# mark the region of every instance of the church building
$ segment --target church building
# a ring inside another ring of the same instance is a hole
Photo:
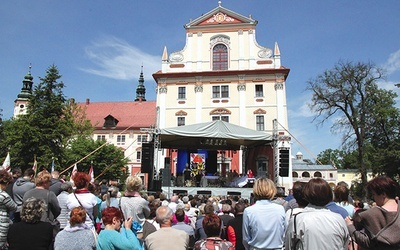
[[[223,7],[220,1],[217,7],[184,25],[186,44],[182,50],[169,53],[166,46],[163,51],[161,69],[153,75],[157,85],[157,127],[161,129],[220,120],[254,130],[273,135],[274,141],[269,144],[253,148],[242,148],[238,150],[203,150],[200,144],[197,150],[169,149],[159,152],[157,156],[158,167],[162,167],[163,162],[169,162],[173,173],[180,175],[197,154],[206,159],[206,174],[220,174],[224,175],[230,171],[236,171],[244,174],[250,170],[256,175],[269,177],[282,184],[283,180],[276,174],[279,167],[280,149],[284,150],[285,157],[289,158],[290,152],[290,137],[288,133],[288,125],[286,95],[286,80],[289,74],[289,69],[281,65],[281,53],[277,42],[271,41],[271,46],[264,46],[257,43],[256,36],[256,27],[258,23],[251,15],[247,17]],[[291,171],[288,164],[281,172],[281,176],[287,177]]]

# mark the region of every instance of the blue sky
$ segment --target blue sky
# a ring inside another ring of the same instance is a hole
[[[144,68],[146,93],[147,100],[155,100],[155,83],[151,75],[161,68],[161,56],[165,45],[169,53],[183,49],[185,42],[185,32],[183,25],[218,6],[218,0],[133,0],[129,1],[89,0],[36,0],[5,0],[0,3],[0,107],[3,111],[3,119],[9,119],[12,115],[14,101],[21,89],[23,77],[27,74],[30,62],[35,83],[39,82],[38,76],[43,77],[47,68],[53,64],[57,66],[66,85],[63,94],[81,103],[88,97],[92,102],[105,101],[132,101],[135,97],[135,91],[142,63]],[[277,41],[281,52],[282,65],[291,69],[286,85],[289,116],[289,130],[298,142],[293,139],[293,155],[300,150],[306,158],[313,158],[320,152],[328,148],[339,148],[342,136],[331,134],[329,121],[322,127],[317,127],[312,121],[313,115],[306,105],[312,94],[305,91],[306,82],[326,70],[331,68],[340,60],[358,62],[373,62],[387,70],[387,79],[379,84],[382,88],[391,89],[400,94],[400,89],[393,85],[400,82],[400,2],[396,0],[356,0],[352,1],[338,0],[281,1],[253,0],[224,0],[222,6],[246,16],[252,15],[258,22],[256,33],[257,42],[262,46],[272,48]]]

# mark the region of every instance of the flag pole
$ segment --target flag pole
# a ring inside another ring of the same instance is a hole
[[[88,154],[84,157],[79,160],[67,168],[65,169],[61,172],[60,171],[60,175],[62,174],[71,168],[76,164],[80,163],[81,162],[88,157],[100,149],[104,146],[108,144],[108,142],[106,142]]]
[[[67,171],[74,166],[74,165],[79,163],[94,153],[107,144],[109,143],[107,142],[106,142],[100,146],[96,149],[84,157],[67,168],[65,169],[61,172],[60,171],[60,175]],[[119,135],[123,133],[133,126],[134,124],[134,123],[132,124],[119,133]]]

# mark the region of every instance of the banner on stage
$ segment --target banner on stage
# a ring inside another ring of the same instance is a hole
[[[205,161],[206,156],[205,154],[195,153],[191,153],[190,156],[190,169],[192,173],[193,177],[194,176],[198,174],[204,174],[205,168],[206,168]]]

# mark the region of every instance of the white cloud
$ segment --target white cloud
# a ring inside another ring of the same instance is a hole
[[[387,90],[391,90],[395,91],[399,89],[396,86],[397,83],[398,85],[398,82],[388,81],[380,81],[378,82],[377,83],[379,87],[379,88]]]
[[[386,69],[388,74],[391,74],[399,70],[400,70],[400,49],[395,52],[391,54],[390,55],[387,61],[384,65],[383,67]]]
[[[112,79],[125,80],[131,80],[139,77],[138,71],[143,64],[144,70],[145,79],[151,79],[154,72],[158,71],[161,67],[161,55],[155,56],[142,51],[136,47],[121,39],[112,36],[108,36],[94,42],[89,46],[85,48],[85,55],[91,62],[97,66],[92,68],[82,68],[81,70],[91,74],[107,77]]]
[[[301,96],[296,97],[296,100],[289,105],[293,107],[296,109],[289,109],[290,117],[295,118],[310,118],[314,116],[315,115],[308,105],[309,104],[312,97],[312,93],[308,93]]]

